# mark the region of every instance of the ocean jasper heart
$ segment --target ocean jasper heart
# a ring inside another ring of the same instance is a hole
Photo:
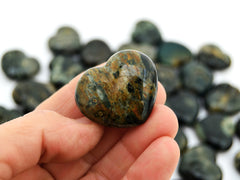
[[[145,122],[151,113],[156,98],[157,90],[157,72],[154,64],[151,59],[141,52],[132,50],[123,50],[125,51],[120,51],[111,56],[104,67],[98,67],[87,70],[81,77],[78,83],[75,96],[77,104],[83,114],[91,120],[104,126],[121,127],[129,127],[136,126]]]

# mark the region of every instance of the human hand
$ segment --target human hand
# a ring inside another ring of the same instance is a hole
[[[62,180],[72,180],[79,179],[83,180],[92,179],[107,179],[116,180],[120,179],[129,180],[154,179],[166,180],[170,178],[177,164],[179,157],[179,150],[177,144],[173,139],[177,132],[178,126],[177,119],[174,113],[169,108],[164,105],[166,99],[166,95],[163,87],[159,84],[158,92],[156,102],[150,116],[146,122],[138,127],[130,128],[114,128],[104,127],[95,123],[84,117],[76,105],[74,97],[75,89],[79,76],[78,76],[41,104],[32,112],[24,116],[0,125],[0,180],[49,180],[53,179]]]

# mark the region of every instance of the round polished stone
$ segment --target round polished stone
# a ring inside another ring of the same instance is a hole
[[[207,109],[210,111],[214,112],[218,112],[232,114],[236,113],[240,111],[240,92],[238,89],[234,87],[229,84],[220,84],[211,88],[207,93],[205,97],[205,101]]]
[[[47,98],[53,93],[55,92],[55,90],[53,86],[49,84],[45,84],[37,82],[31,81],[24,81],[26,82],[21,82],[17,84],[13,91],[13,97],[14,101],[18,104],[23,108],[25,112],[29,112],[35,109],[41,102]]]
[[[199,145],[188,150],[182,157],[179,164],[179,172],[181,176],[185,179],[190,180],[221,180],[222,178],[222,172],[215,162],[215,152],[211,149],[208,147],[204,145]]]
[[[240,119],[238,119],[236,125],[235,129],[235,133],[238,137],[239,139],[240,137]]]
[[[84,64],[88,65],[90,67],[100,64],[106,61],[112,54],[112,53],[109,47],[104,41],[100,40],[93,40],[89,42],[84,46],[81,54],[83,59],[82,59]]]
[[[229,56],[224,53],[223,53],[221,49],[215,45],[211,44],[207,44],[207,45],[202,46],[199,51],[197,55],[197,59],[205,64],[210,68],[214,70],[220,70],[225,69],[230,66],[231,62],[231,60]]]
[[[239,152],[235,155],[234,160],[234,165],[237,171],[240,173],[240,152]]]
[[[81,51],[80,50],[81,45],[80,44],[80,39],[78,34],[76,30],[75,30],[71,27],[63,27],[59,28],[56,34],[57,35],[55,35],[49,39],[48,44],[51,51],[56,54],[69,54],[77,52]]]
[[[197,97],[192,93],[188,91],[180,90],[182,91],[179,91],[175,94],[168,96],[166,103],[167,107],[168,106],[174,111],[178,118],[179,122],[179,123],[187,125],[193,125],[196,121],[197,116],[199,111],[199,104],[197,100]]]
[[[196,61],[192,61],[188,63],[182,68],[181,73],[183,81],[184,86],[189,89],[199,94],[202,94],[212,86],[213,79],[213,75],[209,68],[208,68],[203,64]]]
[[[24,53],[18,50],[13,50],[5,53],[2,58],[2,68],[5,74],[10,78],[16,80],[23,80],[31,78],[37,74],[39,72],[40,66],[37,60],[36,59],[27,57]]]
[[[128,44],[124,44],[119,47],[119,50],[126,50],[130,49],[139,51],[145,54],[151,58],[149,59],[153,59],[151,60],[155,61],[157,53],[157,48],[154,46],[150,44],[144,44],[130,43],[126,43]]]
[[[198,135],[202,142],[206,143],[213,147],[214,149],[223,151],[227,150],[231,147],[233,140],[234,129],[234,125],[231,119],[223,115],[219,114],[211,114],[196,124],[196,131]]]
[[[1,106],[0,107],[0,124],[1,124],[10,120],[14,119],[23,115],[23,114],[20,110],[14,109],[10,110],[5,108]]]
[[[176,67],[178,67],[192,60],[192,54],[189,49],[182,45],[178,43],[174,42],[163,42],[159,47],[157,55],[158,62],[168,65]]]
[[[76,62],[75,57],[69,56],[70,57],[66,56],[58,55],[60,56],[57,56],[52,60],[51,65],[50,82],[55,85],[55,87],[59,88],[66,84],[71,80],[77,75],[84,71],[84,69],[82,65],[77,61]]]
[[[159,45],[162,41],[162,39],[159,31],[157,26],[151,22],[149,21],[143,20],[138,22],[137,22],[134,28],[132,35],[132,41],[136,43],[144,43],[154,45]]]
[[[78,83],[75,96],[77,105],[83,114],[93,121],[106,126],[123,127],[132,127],[144,123],[147,119],[151,112],[156,99],[157,89],[157,72],[154,64],[151,59],[144,54],[138,51],[128,50],[120,51],[111,56],[107,62],[103,67],[92,68],[86,71],[81,77]]]
[[[179,147],[181,154],[182,155],[186,150],[188,145],[188,141],[186,136],[182,128],[179,128],[176,137],[175,135],[175,140],[177,143]]]
[[[175,92],[181,88],[181,80],[178,72],[176,68],[164,65],[165,64],[155,63],[158,75],[158,79],[164,87],[168,95],[174,92]]]

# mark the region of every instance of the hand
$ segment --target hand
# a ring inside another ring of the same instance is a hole
[[[0,125],[0,180],[46,180],[55,179],[60,180],[93,179],[116,180],[120,179],[129,180],[166,180],[170,178],[177,164],[179,157],[179,150],[177,144],[173,139],[176,134],[178,127],[177,119],[175,115],[169,108],[164,105],[166,99],[166,95],[163,87],[159,84],[157,98],[152,112],[149,118],[144,124],[134,128],[108,128],[94,123],[82,115],[76,105],[74,97],[75,88],[80,75],[41,104],[32,112],[24,116]]]

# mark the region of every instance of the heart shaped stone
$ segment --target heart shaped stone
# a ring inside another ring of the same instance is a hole
[[[98,67],[87,70],[81,77],[77,85],[75,97],[77,105],[83,114],[91,120],[102,125],[114,127],[131,127],[139,125],[145,122],[151,113],[156,98],[157,90],[157,81],[158,83],[156,67],[150,58],[141,52],[132,50],[123,50],[125,51],[120,51],[111,56],[104,67]]]

